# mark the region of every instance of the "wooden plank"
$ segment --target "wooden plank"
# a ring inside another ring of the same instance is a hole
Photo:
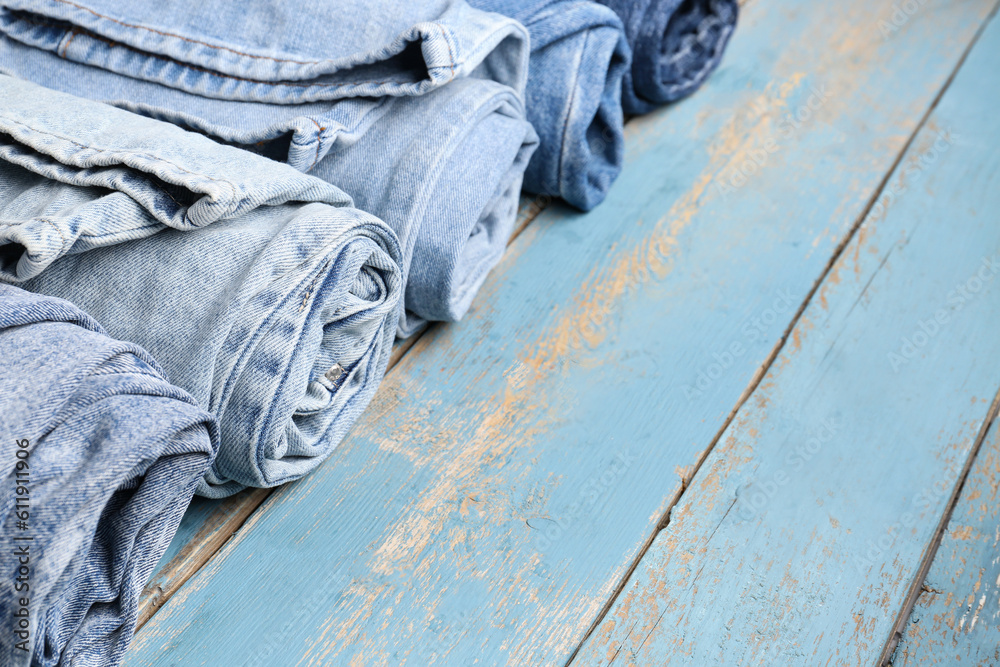
[[[369,410],[333,458],[307,478],[275,492],[226,546],[155,615],[136,638],[128,663],[270,664],[279,654],[282,663],[548,663],[566,660],[646,544],[660,519],[789,324],[796,307],[865,209],[993,2],[968,2],[935,10],[935,25],[918,22],[889,41],[872,34],[876,12],[864,0],[836,3],[776,0],[750,4],[724,65],[696,97],[630,124],[626,169],[605,204],[585,216],[552,206],[520,235],[465,322],[425,334],[388,377]],[[736,342],[743,347],[722,373],[713,366]],[[754,171],[742,186],[736,170]],[[765,148],[762,167],[749,162]],[[713,186],[725,178],[733,192]]]
[[[893,667],[920,667],[957,664],[984,667],[1000,666],[1000,421],[995,420],[967,479],[944,536],[892,661]]]
[[[699,471],[607,615],[581,649],[572,665],[720,664],[725,665],[865,665],[878,664],[964,468],[990,413],[1000,382],[1000,277],[1000,159],[995,148],[1000,140],[1000,118],[992,111],[1000,101],[1000,23],[993,21],[911,147],[887,189],[805,310],[787,345]]]

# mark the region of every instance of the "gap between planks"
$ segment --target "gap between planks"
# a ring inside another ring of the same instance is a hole
[[[888,639],[878,662],[879,667],[891,667],[894,654],[922,589],[923,584],[932,565],[971,471],[1000,408],[1000,389],[998,389],[957,481],[933,536],[926,548],[919,567]]]
[[[217,553],[274,491],[282,487],[249,489],[221,501],[191,540],[160,570],[153,574],[153,579],[162,579],[161,574],[167,574],[164,584],[147,584],[140,597],[136,629],[137,633],[167,601]],[[543,194],[523,198],[518,209],[518,217],[508,243],[508,248],[536,218],[553,204],[555,197]],[[779,352],[790,330],[791,325],[782,335],[772,352],[756,374],[709,447],[709,452],[725,428],[759,382],[767,368]],[[387,365],[387,375],[425,335],[441,326],[441,323],[431,323],[409,338],[395,343]],[[652,542],[655,532],[649,539],[595,622],[588,630],[585,640],[602,619]],[[837,249],[833,258],[824,271],[824,277],[858,225]],[[689,477],[683,480],[681,493],[708,454],[707,450]],[[755,0],[738,0],[741,11]],[[806,304],[822,280],[822,276],[806,297]],[[658,526],[658,530],[665,526],[669,516],[669,508],[665,518]],[[805,307],[804,302],[792,322],[792,327]],[[670,507],[680,498],[680,492],[671,500]],[[577,655],[575,650],[569,662]]]
[[[805,310],[820,287],[881,196],[891,177],[946,92],[986,28],[996,15],[1000,5],[997,4],[978,29],[953,70],[938,92],[879,183],[875,191],[849,231],[837,246],[828,262],[767,357],[756,372],[706,449],[701,454],[688,475],[681,480],[681,487],[670,500],[663,516],[634,559],[629,568],[565,664],[569,667],[596,628],[601,624],[650,548],[658,534],[669,525],[671,513],[739,411],[754,392],[781,351]],[[901,629],[908,619],[947,526],[950,517],[972,465],[1000,405],[1000,390],[998,390],[960,477],[947,506],[945,514],[928,546],[923,560],[891,633],[884,646],[878,666],[886,667],[901,636]],[[740,3],[741,8],[746,6],[751,0]]]

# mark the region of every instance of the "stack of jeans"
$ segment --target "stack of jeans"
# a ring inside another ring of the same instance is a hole
[[[78,545],[44,561],[58,579],[35,603],[31,664],[117,663],[135,625],[135,595],[175,527],[191,491],[218,499],[248,487],[271,487],[302,477],[330,455],[368,404],[385,372],[394,338],[412,336],[429,322],[461,320],[512,236],[522,190],[588,210],[601,203],[623,166],[625,117],[686,96],[717,66],[736,20],[736,0],[419,0],[415,2],[262,0],[220,6],[186,0],[166,4],[152,0],[0,0],[0,281],[28,290],[0,286],[0,349],[7,325],[32,324],[16,335],[38,338],[37,355],[53,349],[75,364],[66,378],[136,373],[135,363],[94,361],[93,351],[129,344],[162,401],[117,403],[115,418],[166,435],[140,444],[114,432],[37,431],[25,413],[3,428],[21,429],[40,451],[75,451],[84,446],[142,457],[143,465],[83,480],[84,467],[55,467],[37,475],[66,487],[65,507],[91,503],[72,518],[53,509],[46,539]],[[213,445],[168,445],[180,403],[197,415]],[[158,528],[139,540],[137,519],[111,517],[124,502]],[[37,389],[58,396],[62,380],[42,374]],[[123,544],[91,556],[86,549],[109,540]],[[113,611],[88,612],[98,601],[119,600]],[[157,480],[161,464],[174,485],[168,493]],[[49,336],[53,321],[78,333]],[[117,549],[136,551],[124,564],[112,556]],[[0,581],[0,611],[13,593]],[[17,487],[12,472],[0,494]],[[108,570],[98,585],[87,573]]]
[[[50,0],[43,2],[11,2],[0,8],[0,70],[64,91],[116,104],[253,150],[326,178],[358,200],[358,206],[387,222],[399,238],[406,284],[399,314],[398,335],[409,336],[427,320],[460,320],[490,269],[498,262],[513,228],[522,176],[538,139],[525,117],[523,98],[528,62],[528,36],[524,27],[508,17],[473,9],[460,0],[400,4],[386,0],[349,3],[262,1],[233,7],[220,18],[218,9],[193,0],[173,4],[172,13],[157,12],[155,2],[81,4]]]

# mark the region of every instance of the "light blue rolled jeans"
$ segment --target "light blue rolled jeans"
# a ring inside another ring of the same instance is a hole
[[[410,335],[426,320],[456,321],[466,312],[476,291],[503,252],[514,224],[521,177],[538,140],[525,116],[522,94],[527,74],[527,33],[519,23],[499,14],[474,10],[463,2],[365,3],[255,2],[239,10],[254,19],[244,33],[225,22],[215,13],[192,7],[192,19],[151,11],[153,26],[131,9],[108,9],[95,0],[68,6],[61,0],[9,3],[0,12],[0,69],[56,89],[96,99],[183,126],[315,173],[354,196],[358,207],[384,220],[399,236],[406,287],[399,314],[398,336]],[[316,17],[309,25],[274,18],[288,15]],[[378,84],[361,76],[376,66],[382,74]],[[273,71],[275,57],[288,63]],[[353,77],[350,86],[339,85],[343,77]]]
[[[158,364],[141,347],[109,338],[98,323],[70,303],[0,283],[0,463],[0,663],[3,667],[68,665],[107,667],[119,664],[135,629],[140,592],[170,541],[198,483],[209,466],[218,441],[214,420],[185,392],[167,382]]]
[[[285,104],[363,97],[418,95],[470,74],[522,89],[527,76],[527,32],[510,18],[473,9],[463,0],[414,0],[406,3],[389,0],[258,0],[248,3],[209,3],[190,0],[167,3],[157,0],[4,0],[0,5],[0,31],[16,41],[72,61],[213,98]]]
[[[335,448],[372,396],[387,366],[402,290],[399,247],[393,232],[378,219],[352,207],[350,198],[337,188],[284,165],[168,124],[0,75],[0,278],[34,291],[67,299],[99,320],[114,337],[143,345],[163,366],[171,381],[186,390],[219,421],[220,452],[197,492],[218,498],[248,486],[269,487],[306,475]]]

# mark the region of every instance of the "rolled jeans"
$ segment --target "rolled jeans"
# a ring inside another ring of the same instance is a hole
[[[220,498],[247,486],[269,487],[303,476],[330,454],[367,404],[383,376],[391,347],[402,289],[399,246],[393,232],[378,219],[352,207],[350,198],[337,188],[283,165],[168,124],[0,75],[0,279],[22,283],[26,289],[67,299],[100,321],[112,336],[144,346],[162,365],[172,382],[186,390],[219,421],[221,451],[197,489],[203,495]]]
[[[518,22],[498,14],[475,10],[460,2],[414,3],[401,10],[393,3],[358,3],[354,8],[325,3],[316,11],[326,12],[322,34],[311,28],[300,33],[299,23],[277,23],[265,34],[253,29],[236,39],[222,36],[226,51],[261,55],[259,48],[309,54],[316,58],[335,42],[323,63],[348,62],[329,57],[355,50],[393,72],[390,85],[319,88],[306,95],[285,80],[256,78],[256,87],[206,88],[203,69],[232,76],[232,66],[221,56],[192,65],[184,77],[159,73],[179,65],[157,64],[168,46],[159,39],[137,51],[148,26],[131,26],[121,40],[134,45],[122,55],[132,66],[116,65],[112,54],[121,48],[91,40],[89,51],[77,53],[77,40],[99,28],[108,39],[122,27],[106,18],[88,23],[87,12],[67,11],[60,0],[21,3],[33,11],[26,16],[12,4],[0,16],[0,69],[56,89],[98,99],[198,131],[329,179],[357,199],[359,207],[385,220],[400,237],[406,288],[399,314],[398,336],[410,335],[426,320],[456,321],[466,312],[480,284],[504,250],[514,223],[521,176],[538,141],[526,119],[521,94],[527,74],[527,32]],[[454,70],[443,80],[421,65],[421,77],[409,77],[412,45],[391,56],[392,49],[375,48],[400,29],[425,52],[437,43]],[[183,39],[184,62],[195,61],[203,30],[229,32],[215,15],[199,24],[183,22],[169,29],[175,41]],[[296,15],[308,15],[309,3],[254,3],[248,13],[262,16],[299,9]],[[371,18],[377,29],[346,30],[364,24],[353,13]],[[361,77],[358,65],[337,75]],[[447,26],[445,42],[430,24]],[[448,126],[441,113],[463,126]],[[411,27],[417,19],[423,21],[418,32]],[[435,165],[424,174],[422,163]]]
[[[590,0],[471,0],[477,8],[507,15],[523,23],[529,31],[531,42],[529,75],[525,95],[527,117],[540,136],[540,144],[526,170],[523,184],[526,191],[549,197],[559,197],[581,210],[589,210],[604,200],[611,185],[621,171],[624,155],[624,119],[621,100],[623,79],[630,65],[630,52],[621,22],[614,12]]]
[[[621,17],[633,55],[631,66],[624,76],[622,96],[624,111],[628,114],[640,114],[649,112],[661,105],[678,100],[694,92],[718,66],[737,22],[738,0],[596,0],[612,9]]]
[[[156,362],[141,347],[109,338],[97,322],[70,303],[0,283],[0,429],[0,636],[0,663],[6,667],[68,665],[105,667],[119,664],[134,632],[141,590],[170,542],[197,484],[209,466],[218,440],[214,420],[184,391],[168,383]]]

